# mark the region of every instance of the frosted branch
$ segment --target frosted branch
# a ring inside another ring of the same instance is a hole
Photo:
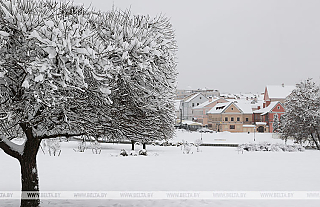
[[[4,150],[7,154],[12,156],[16,158],[23,155],[24,150],[25,142],[21,145],[16,144],[4,136],[2,135],[0,135],[0,148]]]

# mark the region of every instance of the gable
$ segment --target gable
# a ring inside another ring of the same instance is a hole
[[[241,113],[243,112],[239,110],[237,106],[236,107],[234,103],[232,103],[228,106],[227,107],[223,112],[224,113]]]
[[[279,101],[271,110],[271,112],[284,112],[285,110],[283,106]]]

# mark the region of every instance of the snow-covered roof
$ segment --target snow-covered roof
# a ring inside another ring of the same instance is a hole
[[[208,105],[220,99],[221,98],[212,98],[212,101],[209,101],[209,100],[193,108],[194,109],[200,109],[207,106]]]
[[[227,102],[225,103],[219,103],[214,106],[211,110],[206,113],[210,114],[218,114],[223,112],[225,108],[226,109],[232,102]]]
[[[237,107],[245,114],[252,114],[252,108],[250,102],[241,102],[235,101],[237,102],[234,102]]]
[[[184,102],[189,102],[195,98],[199,95],[203,95],[200,93],[195,93],[193,94],[192,94],[184,98]]]
[[[265,108],[262,108],[253,112],[254,113],[261,113],[261,115],[264,115],[269,112],[279,103],[281,102],[278,101],[274,101],[276,102],[271,102],[269,106]]]
[[[290,95],[292,91],[296,88],[295,86],[277,85],[266,85],[267,89],[269,98],[279,98],[284,99],[289,95]]]
[[[209,114],[217,114],[221,113],[226,109],[230,106],[229,105],[233,103],[242,113],[247,114],[252,114],[252,109],[250,103],[234,101],[234,102],[219,103],[212,108],[208,113]]]
[[[267,125],[267,123],[265,122],[256,122],[256,125]]]
[[[203,125],[200,123],[187,120],[183,120],[182,123],[182,124],[191,125]]]

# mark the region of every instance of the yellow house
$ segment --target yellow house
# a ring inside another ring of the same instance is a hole
[[[252,110],[250,104],[242,104],[235,102],[220,103],[216,105],[208,112],[208,124],[212,125],[211,129],[220,132],[226,131],[233,132],[254,132],[254,128],[252,116],[253,116]]]

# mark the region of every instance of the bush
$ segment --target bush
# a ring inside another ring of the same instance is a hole
[[[276,143],[277,144],[273,144],[266,142],[262,142],[264,143],[259,143],[257,144],[253,143],[249,143],[241,144],[239,145],[237,150],[240,151],[270,151],[277,152],[281,151],[294,152],[300,151],[301,152],[305,151],[305,148],[302,146],[297,144],[293,145],[288,145]]]
[[[143,149],[139,151],[139,155],[142,155],[147,156],[147,150]]]
[[[120,154],[122,156],[128,156],[128,154],[125,149],[121,149]]]

